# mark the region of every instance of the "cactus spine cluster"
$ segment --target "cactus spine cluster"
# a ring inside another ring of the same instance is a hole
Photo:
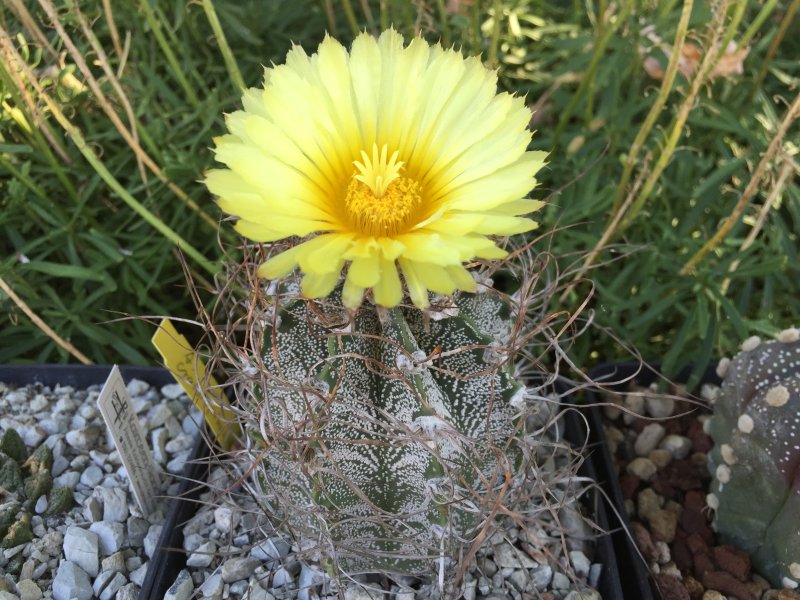
[[[709,457],[711,472],[714,478],[707,504],[716,511],[713,526],[724,540],[750,553],[755,568],[777,586],[797,587],[800,577],[800,334],[796,328],[781,332],[777,340],[762,342],[757,338],[750,338],[742,345],[742,351],[732,361],[722,360],[718,372],[724,378],[709,427],[715,446]]]
[[[492,291],[462,296],[444,310],[428,312],[414,307],[382,308],[364,305],[354,315],[344,311],[335,296],[320,302],[296,297],[277,301],[278,307],[264,327],[262,373],[269,373],[269,379],[249,386],[250,411],[261,415],[260,431],[251,431],[254,455],[260,458],[259,485],[274,499],[271,508],[301,539],[301,546],[314,547],[337,567],[351,572],[380,570],[411,573],[425,571],[434,559],[452,555],[458,545],[469,541],[474,528],[491,509],[498,489],[508,489],[524,460],[518,441],[518,408],[526,389],[514,378],[512,362],[506,351],[514,322],[513,308]]]

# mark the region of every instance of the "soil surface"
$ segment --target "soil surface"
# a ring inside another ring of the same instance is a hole
[[[703,424],[711,415],[706,402],[696,397],[694,401],[666,399],[647,388],[631,386],[631,394],[603,394],[603,400],[617,406],[603,406],[605,428],[631,524],[631,532],[648,567],[655,598],[667,600],[800,600],[799,590],[771,588],[770,583],[752,570],[749,556],[729,545],[720,543],[711,525],[713,515],[705,500],[712,480],[707,467],[707,454],[714,442],[704,431]],[[700,393],[706,400],[716,394],[717,387],[706,385]],[[674,396],[689,397],[681,387],[672,387]]]

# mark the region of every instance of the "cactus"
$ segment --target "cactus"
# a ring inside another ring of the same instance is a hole
[[[742,352],[731,361],[722,360],[718,371],[724,380],[709,423],[709,432],[716,444],[708,458],[714,479],[707,503],[715,510],[713,526],[724,541],[735,545],[751,554],[754,567],[775,585],[795,587],[800,579],[800,336],[795,328],[781,332],[777,340],[760,343],[758,338],[750,338],[742,345]]]
[[[15,429],[7,429],[0,438],[0,548],[12,548],[32,540],[31,520],[32,512],[39,497],[48,496],[48,509],[45,516],[63,513],[74,505],[72,489],[64,487],[53,488],[53,478],[51,472],[53,461],[53,451],[43,443],[29,457],[23,441]]]
[[[514,322],[514,309],[497,294],[489,291],[475,295],[463,295],[443,310],[427,312],[414,307],[383,308],[364,305],[355,313],[344,312],[337,296],[321,302],[296,297],[281,300],[264,328],[262,370],[270,379],[251,384],[244,400],[251,414],[262,414],[259,431],[250,431],[254,456],[260,458],[259,481],[273,499],[269,509],[300,535],[302,548],[313,545],[339,568],[349,572],[381,570],[410,573],[426,571],[432,560],[452,555],[491,511],[500,489],[508,493],[525,458],[517,433],[519,407],[526,390],[514,377],[512,362],[507,352]]]

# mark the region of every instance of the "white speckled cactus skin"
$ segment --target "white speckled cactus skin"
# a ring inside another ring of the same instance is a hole
[[[480,503],[493,501],[493,489],[512,482],[524,458],[517,444],[517,404],[525,390],[513,375],[513,364],[503,352],[513,324],[511,307],[492,293],[460,296],[456,310],[431,316],[415,308],[381,309],[363,306],[350,322],[335,301],[326,303],[295,299],[281,303],[276,326],[264,328],[264,366],[272,375],[267,385],[252,388],[251,403],[262,415],[260,432],[251,432],[255,454],[261,456],[258,478],[267,495],[276,497],[271,506],[306,546],[316,546],[323,556],[349,572],[380,570],[411,573],[425,571],[434,559],[452,554],[460,543],[466,542],[481,519],[491,511]]]
[[[715,446],[709,457],[711,472],[714,477],[709,503],[715,510],[714,527],[723,539],[750,553],[756,569],[776,586],[795,587],[800,579],[800,343],[795,329],[782,333],[778,340],[760,343],[753,337],[743,344],[743,351],[728,363],[723,363],[724,379],[709,427]]]

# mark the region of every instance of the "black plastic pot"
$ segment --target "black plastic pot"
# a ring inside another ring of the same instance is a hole
[[[593,433],[595,426],[587,422],[575,411],[568,411],[565,415],[565,439],[577,448],[586,446],[587,450],[578,474],[598,483],[605,475],[608,465],[602,463],[606,456],[597,454],[594,448]],[[593,562],[603,564],[603,569],[597,585],[597,590],[604,600],[623,600],[636,597],[624,595],[623,578],[620,568],[626,564],[620,560],[611,534],[597,536]],[[608,500],[595,489],[588,496],[585,508],[592,512],[595,523],[604,531],[610,532],[617,518],[609,512]],[[614,509],[619,513],[619,506],[615,503]]]
[[[608,448],[604,427],[604,420],[599,403],[603,402],[599,395],[592,391],[586,391],[585,396],[587,407],[583,409],[588,421],[590,431],[589,444],[599,456],[593,462],[597,470],[597,481],[616,509],[616,514],[611,521],[613,532],[608,537],[619,564],[624,566],[621,576],[621,591],[619,596],[603,596],[604,600],[611,598],[646,600],[653,600],[659,596],[653,592],[652,581],[648,570],[628,532],[632,529],[624,505],[624,500],[618,476],[613,469],[613,461]],[[648,387],[659,377],[657,365],[644,366],[640,363],[622,363],[618,364],[603,364],[590,371],[589,378],[593,381],[607,386],[616,382],[623,382],[605,389],[624,388],[632,383]],[[720,380],[715,371],[715,365],[710,365],[704,374],[701,383],[710,383],[719,384]],[[691,369],[687,368],[674,378],[674,383],[685,384],[691,373]]]
[[[74,365],[0,365],[0,381],[17,385],[25,385],[35,383],[51,386],[59,384],[79,388],[85,388],[91,385],[104,384],[112,369],[112,365],[92,365],[88,366]],[[159,367],[149,367],[119,366],[122,376],[126,383],[134,378],[141,380],[158,387],[176,382],[166,369]]]
[[[192,501],[198,497],[201,490],[194,482],[207,479],[203,459],[208,456],[208,447],[199,435],[191,454],[192,460],[186,462],[177,498],[171,500],[156,552],[152,558],[139,597],[141,599],[161,599],[181,569],[185,566],[186,554],[183,550],[182,524],[196,511],[197,505]],[[111,370],[111,365],[78,366],[74,365],[0,365],[0,382],[18,385],[38,383],[49,386],[64,385],[80,388],[104,384]],[[158,367],[141,367],[121,366],[120,370],[125,383],[135,378],[158,387],[176,382],[168,370]]]

